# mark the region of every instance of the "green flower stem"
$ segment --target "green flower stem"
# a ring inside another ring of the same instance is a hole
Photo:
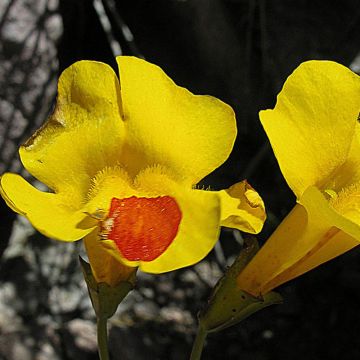
[[[200,324],[199,324],[197,333],[193,346],[190,358],[190,360],[200,360],[204,345],[206,337],[207,337],[207,330]]]
[[[100,360],[109,360],[108,342],[107,327],[107,318],[99,316],[97,318],[97,330],[98,350]]]

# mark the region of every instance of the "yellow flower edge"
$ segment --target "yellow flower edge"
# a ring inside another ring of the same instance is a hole
[[[309,186],[316,186],[321,188],[334,186],[337,192],[345,185],[357,181],[355,177],[359,178],[360,170],[354,166],[351,170],[342,168],[349,160],[349,153],[355,137],[359,130],[358,120],[360,108],[360,77],[344,66],[332,61],[313,61],[303,62],[288,78],[278,96],[276,105],[274,109],[261,111],[259,115],[281,169],[282,173],[288,184],[298,199]],[[346,171],[349,178],[345,180],[341,174],[342,169]]]
[[[49,188],[49,192],[39,191],[17,174],[5,173],[0,179],[0,193],[12,210],[27,217],[35,228],[47,236],[64,241],[74,241],[84,238],[91,265],[97,279],[114,284],[125,267],[138,267],[145,272],[160,273],[191,265],[201,260],[211,250],[218,238],[221,224],[257,234],[261,230],[265,217],[264,205],[259,195],[244,181],[225,191],[207,191],[196,189],[197,182],[223,163],[230,153],[236,137],[236,121],[231,107],[211,96],[195,95],[177,85],[157,66],[138,58],[122,56],[117,58],[120,74],[120,82],[110,66],[99,62],[87,61],[77,62],[64,71],[59,78],[57,103],[54,111],[45,125],[34,134],[20,149],[20,157],[25,168],[35,177]],[[121,208],[110,211],[114,200]],[[178,224],[170,217],[178,213]],[[108,238],[109,232],[115,235],[116,241]],[[116,231],[124,237],[124,241],[118,239]],[[167,221],[163,213],[170,214]]]
[[[358,120],[360,109],[360,77],[342,65],[329,61],[309,61],[300,65],[286,81],[274,109],[260,112],[260,118],[274,151],[282,172],[290,187],[296,195],[298,203],[282,222],[247,266],[238,276],[237,283],[240,288],[256,296],[264,295],[274,288],[359,245],[360,239],[360,130]]]

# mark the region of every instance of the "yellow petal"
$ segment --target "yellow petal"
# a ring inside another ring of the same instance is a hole
[[[102,214],[106,215],[110,207],[112,198],[116,198],[120,199],[134,196],[136,191],[132,186],[132,181],[123,168],[116,166],[112,168],[105,168],[93,178],[90,190],[88,194],[88,198],[89,200],[84,207],[83,210],[88,213],[101,218]]]
[[[333,189],[337,192],[341,191],[341,189],[348,187],[355,183],[360,182],[360,124],[359,122],[357,122],[354,130],[354,134],[347,159],[343,165],[339,167],[337,171],[333,175],[329,182],[325,186],[329,188],[324,190],[328,192],[328,189]]]
[[[308,254],[293,265],[266,284],[262,291],[265,293],[285,282],[295,278],[332,259],[350,250],[359,245],[359,241],[350,236],[344,232],[336,228],[332,228],[327,232],[328,238],[322,238],[327,241],[320,242],[317,246],[310,250]]]
[[[300,201],[278,227],[245,269],[238,277],[238,284],[240,288],[254,295],[264,294],[285,282],[290,280],[339,255],[359,244],[360,238],[360,226],[338,213],[315,187],[310,187],[305,192]]]
[[[359,195],[354,193],[351,194],[346,192],[338,195],[339,197],[347,194],[353,196],[349,196],[348,201],[341,199],[342,200],[335,205],[332,200],[328,201],[320,191],[315,187],[309,187],[299,201],[306,209],[309,215],[309,221],[315,225],[320,224],[325,227],[325,224],[335,227],[343,231],[349,235],[360,241],[360,218],[358,214],[354,216],[353,212],[355,208],[352,206],[357,206],[356,201]],[[354,195],[356,199],[352,198]]]
[[[21,159],[26,169],[39,180],[56,192],[65,192],[71,195],[73,203],[80,204],[87,192],[90,184],[90,179],[100,170],[107,166],[118,164],[124,137],[123,124],[120,113],[121,109],[118,78],[109,66],[102,63],[87,61],[80,61],[67,68],[60,77],[58,87],[58,96],[55,111],[44,126],[33,135],[20,149]]]
[[[183,217],[179,227],[178,233],[172,244],[169,247],[160,257],[150,262],[143,262],[139,265],[141,270],[152,273],[161,273],[192,265],[200,261],[211,251],[218,239],[220,230],[219,217],[220,219],[220,206],[218,198],[214,193],[208,192],[206,193],[193,190],[177,195],[176,199],[182,212]]]
[[[121,93],[124,116],[127,132],[127,144],[125,156],[126,162],[129,166],[128,170],[133,174],[149,165],[158,164],[169,168],[181,178],[185,178],[190,184],[195,184],[224,162],[230,154],[236,135],[236,123],[234,114],[231,107],[217,99],[209,96],[195,96],[184,88],[178,86],[158,67],[143,60],[132,57],[117,57],[120,73]]]
[[[302,253],[298,254],[294,253],[293,249],[297,247],[299,242],[304,242],[303,235],[307,225],[307,217],[306,210],[301,205],[297,205],[281,223],[255,256],[240,274],[237,280],[238,286],[243,290],[255,296],[258,296],[267,292],[266,284],[273,280],[277,275],[290,266],[298,259],[297,254],[301,257]],[[296,258],[294,261],[294,255]]]
[[[11,208],[28,219],[36,229],[46,236],[60,240],[69,241],[79,240],[91,231],[97,224],[84,213],[72,207],[71,199],[56,194],[39,191],[27,182],[20,176],[15,174],[7,173],[0,178],[0,191],[1,195],[9,206]]]
[[[105,250],[101,243],[98,232],[98,228],[93,231],[84,238],[85,246],[93,274],[95,278],[98,283],[106,283],[111,286],[115,286],[122,281],[126,281],[129,277],[136,269],[133,267],[128,267],[116,259]]]
[[[218,192],[221,200],[221,225],[226,227],[235,228],[246,232],[255,234],[260,232],[263,226],[266,216],[264,203],[259,195],[245,180],[232,186],[226,190],[222,190]]]
[[[360,77],[342,65],[328,61],[309,61],[300,65],[286,81],[282,90],[278,96],[274,110],[260,111],[260,118],[263,126],[268,136],[282,172],[290,187],[299,198],[308,186],[315,185],[321,189],[329,183],[338,169],[346,162],[354,135],[360,108]],[[344,174],[349,180],[352,175],[348,172]]]
[[[149,168],[140,173],[136,179],[136,190],[139,196],[162,196],[164,195],[173,197],[180,209],[182,217],[180,223],[177,234],[173,241],[163,254],[151,261],[129,261],[122,257],[112,240],[102,240],[101,244],[112,255],[127,266],[138,266],[142,271],[152,273],[160,273],[169,271],[191,265],[201,260],[208,254],[215,244],[218,238],[220,229],[220,201],[217,193],[189,189],[174,181],[165,170],[157,167],[155,168]]]

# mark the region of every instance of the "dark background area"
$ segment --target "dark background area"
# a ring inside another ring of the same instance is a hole
[[[5,64],[0,71],[0,106],[8,106],[0,115],[2,140],[0,158],[3,170],[22,171],[15,156],[18,145],[45,120],[54,100],[56,77],[63,69],[79,59],[99,60],[110,64],[116,69],[113,47],[108,36],[121,47],[123,54],[139,56],[162,67],[175,82],[197,94],[211,94],[230,104],[237,114],[238,136],[232,155],[225,164],[202,182],[217,190],[246,178],[262,196],[267,207],[268,220],[259,240],[264,241],[295,203],[295,198],[285,183],[258,119],[258,111],[274,106],[277,94],[288,75],[303,61],[313,59],[335,60],[347,66],[353,65],[360,52],[360,6],[357,0],[334,1],[198,0],[146,0],[100,1],[107,12],[101,17],[90,0],[28,1],[12,0],[0,9],[0,61]],[[279,359],[358,359],[360,355],[360,251],[356,249],[279,288],[285,304],[266,309],[236,326],[209,337],[202,359],[274,360]],[[35,233],[22,242],[24,252],[1,259],[0,281],[4,286],[14,282],[18,300],[33,296],[43,299],[30,306],[28,302],[13,308],[14,314],[0,322],[0,354],[5,359],[27,359],[10,347],[8,322],[14,317],[19,318],[24,326],[11,333],[13,343],[30,341],[28,359],[40,359],[46,338],[55,351],[54,355],[45,352],[44,359],[96,359],[93,343],[79,346],[77,336],[82,339],[87,331],[92,335],[94,320],[88,305],[81,302],[87,291],[76,283],[81,277],[58,279],[66,272],[75,273],[79,271],[76,262],[76,246],[63,252],[73,257],[54,282],[67,295],[81,292],[80,300],[70,310],[63,304],[55,311],[49,294],[54,285],[42,271],[34,277],[29,276],[35,269],[44,267],[44,259],[55,245]],[[189,355],[194,334],[196,313],[203,304],[223,265],[213,252],[199,267],[170,274],[140,277],[138,287],[111,327],[111,348],[114,359],[186,359]],[[42,90],[33,96],[29,107],[21,95],[40,88],[37,83],[17,74],[18,68],[27,74],[42,65],[46,69]],[[0,249],[6,250],[15,217],[2,203]],[[36,20],[31,32],[15,19],[22,14],[13,10],[20,3],[38,11],[33,13]],[[228,261],[241,249],[230,232],[224,231],[221,240],[222,251]],[[7,25],[12,22],[30,35],[17,42],[9,38],[11,31]],[[47,20],[56,14],[62,25],[56,36],[51,37],[54,31]],[[73,319],[85,319],[89,328],[72,331]],[[33,55],[27,53],[32,31],[39,34]],[[11,129],[21,116],[27,121],[16,133]],[[110,22],[112,29],[105,31],[101,21],[105,16]],[[43,33],[55,46],[41,45]],[[39,323],[40,315],[53,322]],[[37,261],[29,260],[29,252]],[[61,301],[68,301],[66,295]]]

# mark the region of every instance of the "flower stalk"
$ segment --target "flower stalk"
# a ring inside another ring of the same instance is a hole
[[[107,325],[107,318],[105,317],[97,316],[97,334],[98,348],[98,352],[100,360],[109,360],[108,342]]]
[[[198,327],[198,328],[195,340],[193,344],[192,352],[191,353],[190,360],[200,360],[204,345],[207,335],[207,330],[203,327],[201,323],[200,323]]]

